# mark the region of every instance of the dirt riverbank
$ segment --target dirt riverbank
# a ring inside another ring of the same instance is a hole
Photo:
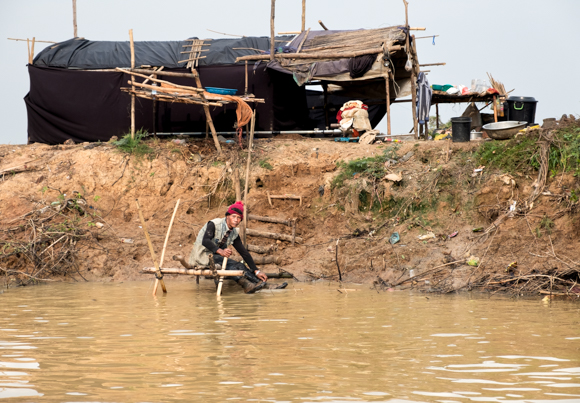
[[[252,155],[248,199],[250,214],[296,220],[296,235],[304,240],[294,246],[287,242],[249,235],[249,244],[271,247],[281,263],[262,266],[265,272],[289,271],[300,281],[327,279],[343,281],[363,283],[378,290],[414,288],[424,291],[445,293],[476,288],[520,294],[579,294],[580,212],[578,206],[580,181],[575,170],[559,169],[542,160],[542,146],[554,133],[541,129],[515,139],[511,151],[527,140],[538,152],[526,163],[513,156],[513,166],[502,166],[494,157],[504,149],[490,147],[488,142],[453,143],[428,141],[361,145],[291,136],[257,140]],[[234,145],[225,145],[223,157],[217,156],[210,141],[201,140],[178,144],[172,141],[151,139],[146,141],[153,154],[126,154],[110,143],[99,144],[0,146],[0,266],[5,285],[16,286],[44,280],[109,281],[148,279],[152,276],[139,271],[153,265],[134,201],[138,197],[156,251],[159,256],[176,201],[181,200],[168,244],[163,267],[180,267],[170,256],[189,253],[198,231],[210,219],[224,215],[227,206],[234,201],[233,170],[239,169],[243,191],[247,152]],[[248,228],[291,235],[292,227],[250,220]],[[268,199],[268,195],[302,195],[302,202],[291,199]],[[186,276],[166,276],[167,281],[193,281]],[[567,122],[568,131],[576,133],[580,130],[575,122]],[[400,240],[393,244],[388,241],[397,232]]]

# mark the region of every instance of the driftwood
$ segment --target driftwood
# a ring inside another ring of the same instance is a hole
[[[11,174],[13,174],[28,171],[33,171],[39,168],[37,166],[29,165],[29,164],[34,161],[30,161],[26,163],[25,164],[9,168],[7,168],[0,170],[0,175]]]
[[[246,233],[249,236],[256,236],[268,238],[273,239],[282,240],[286,241],[291,242],[293,241],[293,237],[290,235],[260,231],[247,228]],[[303,243],[303,238],[299,237],[295,237],[295,242],[299,243]]]
[[[299,200],[300,202],[300,206],[302,206],[302,196],[292,195],[270,195],[268,192],[267,194],[269,203],[272,208],[273,206],[271,200],[274,199],[290,199]]]
[[[290,220],[286,220],[278,218],[270,217],[260,216],[249,214],[248,215],[248,219],[253,220],[265,222],[276,223],[285,225],[290,226],[292,226],[292,221]]]
[[[282,259],[278,256],[273,256],[269,255],[271,256],[259,256],[253,257],[254,263],[258,265],[273,264],[280,264]]]
[[[272,246],[265,247],[256,245],[249,245],[248,243],[247,248],[247,250],[251,252],[263,254],[271,253],[274,249],[274,247]]]

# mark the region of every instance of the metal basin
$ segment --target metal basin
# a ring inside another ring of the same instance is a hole
[[[503,140],[512,138],[516,133],[523,129],[527,125],[527,121],[506,121],[500,122],[487,124],[482,127],[483,130],[485,130],[489,137],[499,140]]]

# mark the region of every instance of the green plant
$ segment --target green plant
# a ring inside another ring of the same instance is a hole
[[[153,154],[153,149],[144,143],[143,139],[149,134],[141,128],[140,130],[136,132],[133,138],[132,138],[130,133],[126,134],[119,140],[112,142],[120,151],[140,157],[147,155]]]
[[[101,199],[101,197],[97,195],[96,194],[93,198],[94,201],[97,202]]]
[[[268,162],[269,160],[269,158],[265,158],[261,160],[258,163],[260,167],[269,170],[273,170],[273,166]]]
[[[383,154],[373,157],[360,158],[352,160],[348,162],[341,161],[337,162],[337,166],[340,170],[340,172],[333,180],[331,184],[331,189],[339,188],[343,186],[345,180],[353,178],[357,174],[373,181],[374,182],[384,177],[385,173],[386,173],[384,165],[386,161],[398,158],[396,153],[399,148],[398,144],[385,148]]]

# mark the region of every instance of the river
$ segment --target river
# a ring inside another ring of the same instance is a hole
[[[176,282],[166,278],[169,294],[151,297],[151,282],[97,283],[59,283],[6,290],[0,297],[0,400],[26,402],[159,402],[182,401],[222,402],[226,401],[287,402],[466,402],[470,401],[501,402],[580,402],[580,304],[569,301],[542,302],[538,299],[512,299],[475,294],[439,296],[405,292],[379,292],[360,285],[345,285],[350,291],[337,292],[337,283],[293,283],[285,290],[270,290],[245,296],[234,283],[225,285],[223,297],[217,299],[212,281]]]

